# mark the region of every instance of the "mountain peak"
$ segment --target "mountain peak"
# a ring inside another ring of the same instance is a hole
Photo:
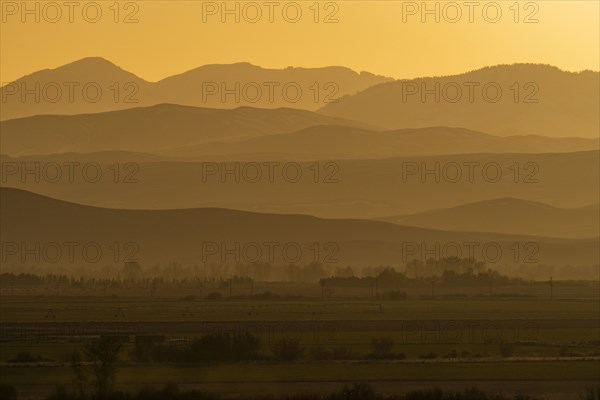
[[[115,64],[108,60],[102,57],[98,56],[92,56],[88,57],[85,57],[81,59],[75,61],[69,64],[78,64],[76,63],[83,64],[106,64],[116,66]]]
[[[86,57],[53,69],[54,71],[65,70],[69,71],[77,69],[93,70],[95,71],[100,70],[119,70],[125,72],[124,70],[112,62],[102,57]]]

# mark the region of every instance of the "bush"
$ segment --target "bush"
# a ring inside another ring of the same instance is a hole
[[[28,352],[24,351],[23,352],[19,352],[14,358],[9,360],[9,362],[18,363],[29,363],[33,362],[44,361],[45,359],[40,356],[35,356]]]
[[[477,389],[472,388],[470,389],[466,389],[462,392],[443,391],[442,389],[433,389],[410,392],[402,399],[407,400],[511,400],[509,399],[518,400],[534,400],[531,397],[518,395],[509,397],[503,396],[491,396]]]
[[[206,299],[211,300],[218,300],[222,299],[222,297],[221,293],[217,292],[212,292],[206,296]]]
[[[48,397],[47,400],[78,400],[78,397],[74,395],[70,394],[64,386],[60,386],[55,389],[55,392]]]
[[[391,291],[382,293],[381,298],[384,300],[405,300],[409,297],[408,296],[406,292],[399,291],[395,290],[397,291]]]
[[[333,358],[333,352],[323,347],[319,346],[311,348],[310,353],[311,358],[315,360],[321,361],[326,360],[332,360]]]
[[[509,357],[513,355],[513,351],[514,351],[512,343],[504,342],[500,344],[500,353],[502,357]]]
[[[159,344],[155,341],[141,340],[143,341],[136,341],[132,354],[135,360],[142,362],[188,362],[192,363],[199,362],[238,361],[253,360],[259,358],[260,338],[248,333],[234,335],[227,333],[214,333],[196,339],[185,345],[171,345]]]
[[[345,347],[336,347],[329,349],[319,346],[311,348],[310,353],[311,358],[315,360],[352,360],[357,359],[356,353],[349,348]]]
[[[355,383],[350,387],[346,386],[339,392],[335,393],[329,397],[332,400],[344,400],[348,399],[357,400],[375,400],[382,399],[381,395],[377,395],[373,388],[369,384],[365,383]]]
[[[0,398],[6,400],[17,400],[18,396],[16,388],[14,386],[6,384],[0,384]]]
[[[453,359],[458,358],[458,351],[455,349],[454,349],[450,351],[443,356],[445,358],[449,358]]]
[[[387,359],[392,358],[394,344],[395,344],[393,339],[389,337],[383,337],[379,338],[373,338],[371,343],[372,351],[372,357],[378,359]]]
[[[356,359],[357,357],[355,353],[352,349],[345,347],[334,347],[332,350],[334,360],[349,360]]]
[[[245,333],[243,334],[235,335],[232,337],[231,348],[231,356],[233,360],[249,360],[257,358],[257,354],[260,348],[260,338],[257,337],[249,333]]]
[[[271,349],[273,354],[277,360],[284,361],[293,361],[299,358],[302,354],[304,350],[300,345],[298,340],[292,339],[283,339],[275,343],[274,343]]]
[[[190,362],[205,362],[227,360],[231,358],[232,337],[228,334],[220,333],[206,335],[193,341],[189,345],[184,351],[184,360]]]
[[[106,395],[103,399],[106,400],[214,400],[219,398],[215,395],[201,392],[195,390],[184,392],[180,392],[176,384],[167,384],[161,389],[157,389],[150,387],[143,388],[136,394],[118,391]],[[63,387],[60,387],[46,400],[83,400],[82,398],[70,393]]]
[[[593,387],[587,388],[583,396],[581,397],[585,400],[600,400],[600,386],[595,386],[597,387]]]
[[[565,345],[561,345],[559,349],[559,355],[562,357],[568,357],[570,353],[569,350],[568,346]]]
[[[439,356],[437,354],[433,352],[428,352],[430,353],[426,353],[419,355],[420,360],[421,359],[435,359]]]

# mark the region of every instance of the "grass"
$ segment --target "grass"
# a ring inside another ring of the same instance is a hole
[[[78,333],[96,334],[100,331],[130,331],[131,335],[144,332],[165,334],[168,339],[191,338],[219,330],[247,331],[261,336],[264,354],[268,355],[269,343],[284,337],[297,337],[306,350],[302,359],[295,363],[275,363],[267,362],[177,366],[168,364],[152,365],[135,364],[128,356],[133,344],[125,344],[121,358],[126,362],[119,371],[118,384],[131,389],[150,383],[161,385],[172,381],[186,387],[207,387],[213,391],[233,394],[267,390],[280,393],[301,392],[313,387],[325,393],[341,382],[372,381],[391,391],[437,384],[477,386],[481,383],[502,390],[512,390],[501,382],[529,391],[552,382],[566,392],[584,389],[583,383],[596,381],[600,366],[599,361],[558,360],[561,351],[581,355],[600,354],[600,305],[597,300],[497,299],[376,301],[366,300],[313,300],[246,301],[226,299],[214,302],[174,297],[158,298],[141,297],[35,296],[2,296],[0,304],[1,339],[7,340],[11,327],[32,327],[47,333],[58,327],[64,334],[60,337],[47,337],[40,341],[0,342],[0,362],[6,362],[20,352],[64,362],[73,350],[82,348],[84,338],[78,337]],[[24,394],[34,396],[49,392],[57,385],[70,383],[72,378],[68,365],[54,366],[0,366],[0,382],[16,385]],[[407,360],[401,363],[377,362],[363,359],[371,350],[372,337],[393,337],[395,353],[405,353]],[[359,360],[341,363],[326,361],[318,362],[310,358],[310,349],[317,346],[350,348]],[[501,341],[511,342],[513,357],[549,357],[545,360],[518,361],[500,356]],[[456,362],[442,356],[453,351],[490,356],[485,359],[462,359]],[[421,361],[423,355],[434,353],[436,358]]]
[[[552,319],[571,320],[597,318],[600,312],[600,303],[596,300],[552,300],[543,299],[511,300],[484,299],[454,300],[359,301],[322,301],[318,300],[286,301],[254,301],[224,300],[220,301],[107,297],[24,297],[3,297],[0,303],[0,322],[68,322],[101,321],[114,322],[119,320],[136,321],[199,321],[203,320],[222,321],[232,320],[237,321],[260,320],[279,321],[291,318],[296,321],[317,319],[367,321],[392,319],[411,320],[445,320],[460,319],[483,320],[506,319]]]
[[[533,362],[475,362],[446,364],[430,362],[404,364],[379,362],[359,363],[242,363],[180,366],[172,365],[133,365],[121,367],[117,380],[122,384],[141,384],[153,382],[197,383],[204,382],[283,382],[287,381],[304,382],[337,381],[413,381],[417,380],[434,382],[439,381],[517,380],[528,381],[558,380],[565,381],[593,380],[597,378],[598,362],[590,361]],[[0,383],[45,385],[66,384],[71,382],[70,367],[0,367]],[[35,374],[34,380],[30,374]]]

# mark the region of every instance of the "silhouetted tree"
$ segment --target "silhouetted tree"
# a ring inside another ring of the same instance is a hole
[[[112,390],[117,370],[118,358],[118,354],[121,348],[120,344],[115,338],[104,336],[87,344],[85,348],[85,355],[90,364],[95,380],[96,391],[95,395],[96,399],[105,400]]]

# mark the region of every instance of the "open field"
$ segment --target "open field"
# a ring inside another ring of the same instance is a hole
[[[103,335],[126,335],[123,345],[116,387],[135,391],[149,382],[175,382],[183,389],[198,389],[233,398],[262,394],[266,387],[272,395],[307,392],[328,393],[347,383],[368,380],[380,393],[403,393],[412,390],[434,387],[457,390],[473,386],[492,393],[507,394],[524,393],[544,399],[576,399],[583,390],[597,382],[600,370],[600,305],[597,298],[586,299],[586,291],[582,289],[580,298],[565,299],[525,298],[487,298],[408,300],[404,301],[312,299],[258,301],[231,298],[214,301],[188,297],[84,296],[4,295],[1,304],[0,381],[16,386],[24,398],[38,398],[54,390],[57,385],[69,385],[72,380],[68,356],[75,350],[82,350],[87,339]],[[244,362],[194,363],[141,363],[133,357],[136,335],[161,334],[169,345],[180,346],[195,338],[219,332],[248,333],[259,336],[261,360]],[[274,361],[271,348],[280,339],[296,339],[304,349],[297,361]],[[372,338],[392,337],[396,358],[387,360],[371,359]],[[319,359],[319,349],[343,349],[347,359]],[[22,351],[42,360],[28,363],[13,362]],[[502,354],[502,343],[510,343],[510,354]]]
[[[239,393],[250,395],[262,394],[267,386],[270,394],[309,393],[327,393],[353,381],[370,381],[379,391],[398,393],[435,386],[446,389],[460,389],[473,386],[495,393],[524,393],[541,396],[547,399],[577,399],[580,392],[597,381],[598,361],[551,362],[453,363],[451,365],[433,362],[413,364],[367,363],[337,363],[253,364],[194,366],[181,367],[175,366],[129,366],[122,369],[119,376],[119,387],[132,390],[149,385],[148,382],[177,382],[181,388],[206,390],[235,398],[243,398]],[[53,389],[59,384],[70,384],[69,367],[24,367],[10,368],[0,368],[3,382],[9,381],[18,386],[24,394],[34,396]],[[36,382],[32,385],[30,375],[35,368]]]

